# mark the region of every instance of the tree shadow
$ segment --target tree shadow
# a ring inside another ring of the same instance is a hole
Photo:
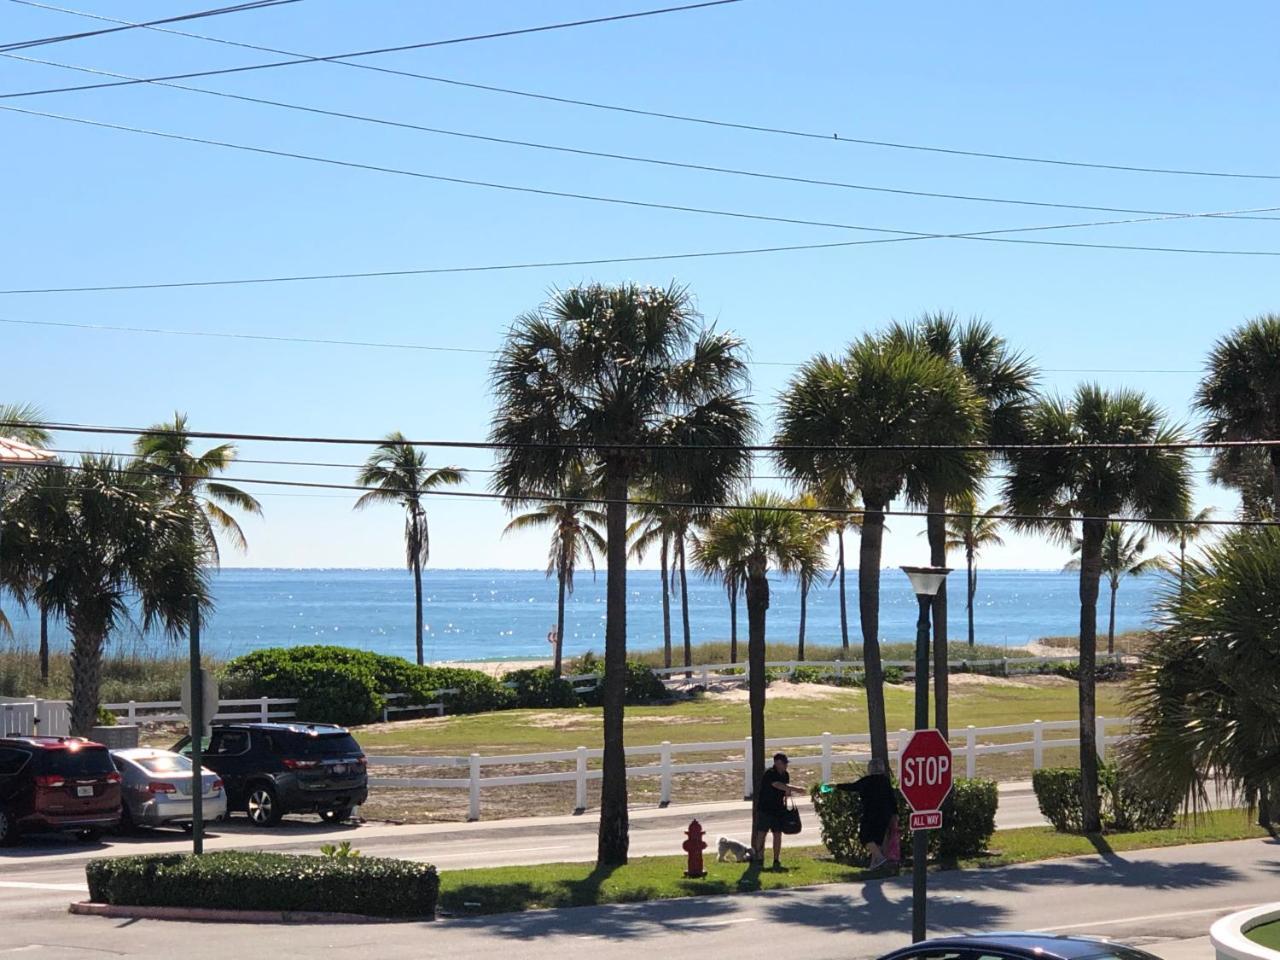
[[[1036,887],[1059,886],[1129,889],[1178,890],[1219,886],[1244,879],[1244,875],[1236,868],[1206,861],[1174,863],[1140,859],[1130,860],[1116,853],[1102,836],[1093,840],[1098,856],[1009,866],[1004,865],[946,874],[949,888],[970,891],[990,890],[1015,891]]]
[[[834,893],[800,899],[793,898],[771,905],[767,912],[770,920],[835,933],[881,934],[886,933],[906,933],[912,926],[912,906],[909,886],[903,887],[903,896],[893,901],[885,893],[886,882],[870,881],[863,885],[860,896]],[[1006,907],[980,902],[957,902],[932,897],[928,904],[928,922],[931,929],[964,930],[989,929],[1002,926],[1010,912]]]

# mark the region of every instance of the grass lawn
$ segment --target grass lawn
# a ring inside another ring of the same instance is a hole
[[[1247,933],[1247,937],[1256,943],[1273,950],[1280,950],[1280,921],[1273,921],[1251,929]]]
[[[865,880],[874,875],[861,868],[835,863],[822,846],[784,850],[784,869],[779,872],[753,865],[715,863],[713,850],[706,863],[707,878],[683,879],[684,856],[636,858],[624,867],[597,870],[592,864],[557,864],[448,871],[441,873],[440,909],[445,913],[459,916],[736,893]],[[1002,831],[994,836],[990,855],[936,869],[982,869],[1033,861],[1095,853],[1107,854],[1182,844],[1258,838],[1268,836],[1240,811],[1218,811],[1168,830],[1091,837],[1057,834],[1048,826]]]

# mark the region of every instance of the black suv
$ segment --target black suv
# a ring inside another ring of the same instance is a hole
[[[202,758],[203,766],[219,775],[225,783],[229,810],[244,810],[255,825],[274,826],[286,812],[317,812],[327,822],[343,822],[367,797],[367,759],[358,744],[345,728],[328,724],[274,723],[234,723],[214,725]],[[190,755],[190,737],[176,744],[173,751]]]

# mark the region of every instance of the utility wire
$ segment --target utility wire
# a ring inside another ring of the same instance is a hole
[[[418,343],[406,343],[301,337],[230,332],[125,326],[64,321],[37,320],[0,317],[0,323],[31,326],[87,330],[92,331],[228,339],[321,345],[453,353],[494,356],[500,351],[492,349],[441,346]],[[1044,373],[1095,374],[1198,374],[1203,371],[1192,368],[1137,369],[1115,368],[1043,368]],[[804,362],[747,360],[748,365],[761,366],[801,367]]]
[[[1280,207],[1274,207],[1034,226],[950,234],[931,233],[698,207],[554,190],[443,175],[332,158],[160,131],[10,106],[0,106],[0,110],[39,117],[264,155],[301,160],[346,168],[404,176],[437,182],[637,208],[654,209],[744,220],[819,227],[891,235],[900,239],[960,239],[1002,243],[1030,243],[1042,245],[1193,253],[1280,256],[1280,251],[1238,251],[1143,247],[1014,238],[1005,235],[1068,229],[1189,219],[1218,219],[1243,214],[1276,212]]]
[[[737,122],[637,108],[545,94],[424,74],[363,63],[348,62],[344,57],[312,58],[297,52],[191,32],[155,27],[156,31],[214,43],[286,56],[321,60],[336,65],[488,92],[620,113],[750,132],[848,144],[1016,162],[1140,173],[1184,176],[1263,180],[1280,180],[1280,174],[1249,173],[1091,162],[961,149],[930,145],[887,141]],[[26,5],[110,22],[125,23],[132,22],[29,0],[11,0]],[[184,79],[192,76],[156,79]]]
[[[325,56],[301,56],[286,60],[147,78],[142,80],[125,80],[0,94],[0,99],[44,95],[133,85],[143,83],[235,74],[300,64],[357,58],[453,45],[464,43],[546,32],[583,26],[623,21],[738,3],[744,0],[705,0],[703,2],[593,18],[424,42],[414,43]]]
[[[184,84],[146,80],[110,71],[39,58],[0,53],[10,59],[97,75],[136,80],[154,85],[225,99],[406,130],[496,144],[664,167],[771,181],[922,198],[1108,213],[1167,216],[1187,215],[1185,212],[1031,200],[926,191],[789,175],[595,150],[466,132],[227,92]],[[1230,219],[1275,221],[1277,216],[1226,216]]]
[[[14,51],[119,32],[139,28],[149,28],[164,24],[193,20],[261,9],[299,1],[297,0],[255,0],[251,2],[138,23],[125,22],[125,25],[104,29],[59,35],[37,39],[0,44],[0,52]]]

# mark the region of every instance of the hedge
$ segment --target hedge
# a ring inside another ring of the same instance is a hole
[[[1178,805],[1178,797],[1154,789],[1130,772],[1109,763],[1099,767],[1099,789],[1100,811],[1103,829],[1116,832],[1130,832],[1172,827]],[[1083,833],[1082,792],[1080,770],[1072,768],[1051,768],[1034,771],[1033,786],[1040,810],[1058,832]]]
[[[519,708],[554,708],[579,706],[581,702],[571,683],[562,677],[557,677],[549,667],[539,667],[508,672],[502,678],[503,684],[510,684],[514,689],[515,705]]]
[[[670,695],[663,683],[647,664],[636,661],[626,661],[626,673],[625,702],[630,705],[641,705],[668,699]],[[595,671],[599,679],[595,687],[582,691],[580,695],[582,702],[589,706],[601,706],[604,686],[603,679],[604,669],[602,661]]]
[[[995,818],[998,805],[998,793],[995,781],[982,779],[960,779],[955,781],[945,809],[942,829],[929,831],[929,855],[945,860],[976,856],[985,851],[995,831]],[[845,863],[853,863],[866,858],[867,852],[857,838],[862,811],[862,799],[851,791],[835,791],[824,794],[816,785],[811,793],[815,809],[820,821],[822,841],[836,860]],[[909,823],[909,809],[904,798],[897,793],[898,814],[903,856],[909,854],[912,838]]]
[[[155,854],[91,860],[85,869],[92,902],[116,905],[201,907],[219,909],[338,912],[380,917],[434,918],[439,890],[439,878],[434,865],[387,858],[349,858],[227,851],[195,856],[187,854]]]

